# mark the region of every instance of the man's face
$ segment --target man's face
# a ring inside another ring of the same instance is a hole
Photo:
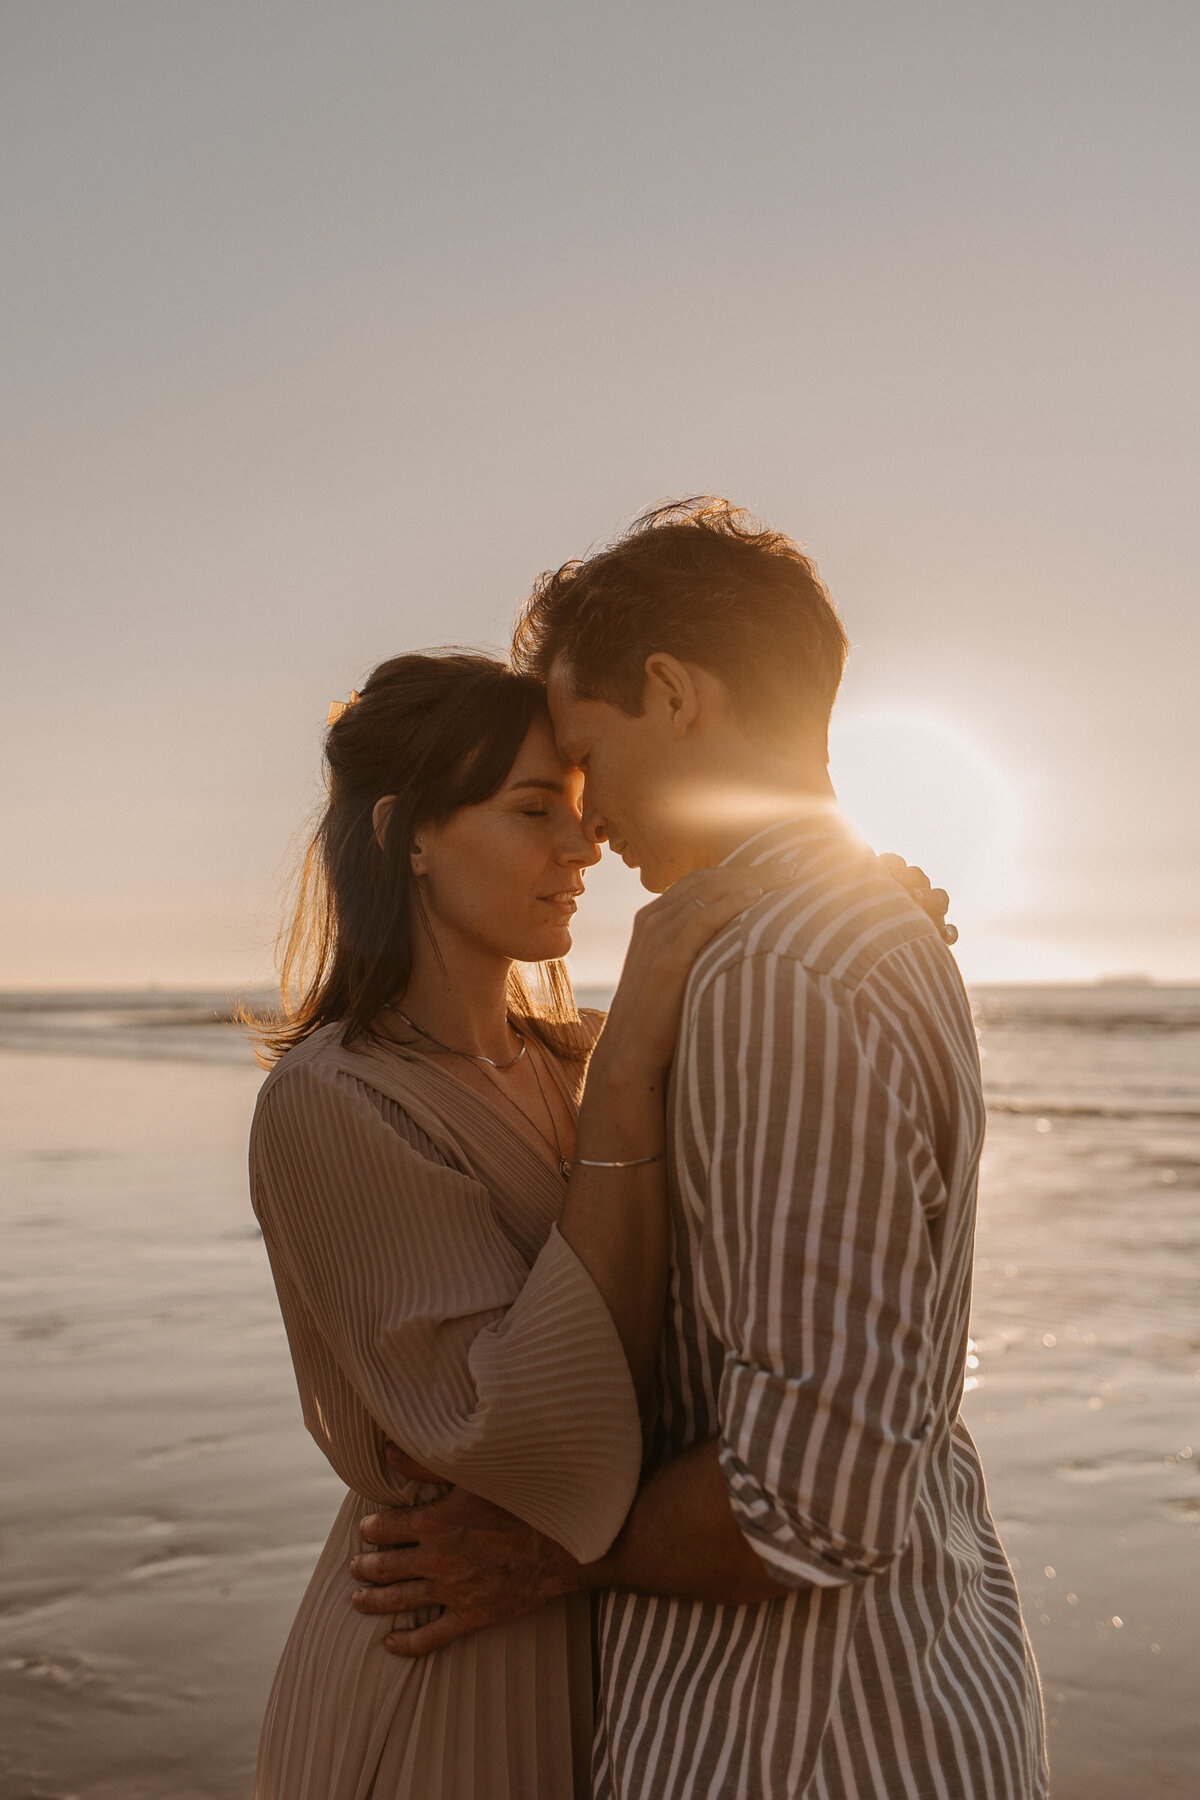
[[[676,747],[653,706],[637,717],[606,701],[575,696],[559,662],[553,665],[548,682],[548,698],[558,746],[566,762],[583,769],[583,824],[596,841],[606,840],[627,865],[640,871],[643,886],[659,893],[696,864],[687,829],[681,824],[680,787]]]

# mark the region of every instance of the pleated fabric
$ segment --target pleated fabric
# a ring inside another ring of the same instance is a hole
[[[636,1490],[642,1448],[636,1396],[610,1314],[587,1273],[554,1227],[565,1189],[559,1175],[497,1109],[438,1066],[391,1043],[346,1049],[330,1026],[285,1057],[264,1083],[251,1134],[251,1192],[273,1269],[308,1429],[349,1490],[293,1626],[272,1690],[260,1748],[255,1800],[572,1800],[588,1794],[593,1715],[589,1607],[585,1595],[559,1600],[530,1616],[460,1641],[425,1659],[404,1663],[381,1648],[393,1620],[365,1618],[353,1609],[349,1559],[363,1546],[357,1522],[379,1504],[425,1502],[441,1491],[400,1480],[384,1459],[389,1438],[442,1477],[507,1508],[587,1561],[603,1553],[622,1523]]]

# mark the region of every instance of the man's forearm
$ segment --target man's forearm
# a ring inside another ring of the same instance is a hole
[[[605,1557],[583,1567],[584,1585],[590,1588],[620,1588],[654,1595],[739,1604],[778,1597],[789,1590],[772,1579],[736,1524],[718,1458],[717,1439],[694,1446],[662,1465],[642,1488],[617,1539]]]
[[[735,1523],[719,1463],[716,1439],[689,1449],[657,1470],[641,1491],[611,1551],[596,1562],[580,1566],[558,1543],[499,1508],[456,1487],[430,1505],[388,1509],[361,1521],[363,1540],[385,1548],[356,1554],[350,1567],[356,1579],[368,1585],[355,1592],[354,1604],[363,1614],[388,1615],[431,1604],[443,1607],[442,1615],[423,1627],[393,1629],[383,1640],[385,1650],[406,1657],[426,1655],[469,1633],[523,1615],[561,1595],[583,1589],[618,1588],[673,1598],[741,1604],[766,1601],[790,1591],[773,1580]],[[430,1474],[395,1451],[388,1460],[411,1480]]]

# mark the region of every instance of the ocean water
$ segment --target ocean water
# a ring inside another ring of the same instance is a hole
[[[1200,1123],[1200,985],[1100,984],[1087,985],[981,986],[971,991],[980,1040],[985,1088],[991,1113],[1047,1120],[1107,1120],[1180,1127]],[[0,1048],[156,1060],[244,1063],[254,1054],[245,1033],[233,1022],[238,1004],[269,1007],[273,996],[266,990],[246,992],[151,990],[0,993]],[[580,1005],[606,1006],[612,989],[580,988]]]
[[[990,1124],[982,1171],[976,1271],[977,1357],[970,1387],[984,1387],[995,1359],[1025,1344],[1064,1351],[1074,1341],[1123,1354],[1152,1343],[1162,1359],[1200,1360],[1200,1329],[1194,1311],[1200,1267],[1200,986],[1132,984],[987,986],[972,990]],[[239,1002],[269,1006],[270,993],[148,991],[0,995],[0,1049],[103,1057],[129,1063],[200,1063],[253,1069],[253,1045],[233,1019]],[[585,989],[579,1003],[604,1007],[612,990]]]
[[[1200,986],[1109,985],[984,988],[974,993],[989,1119],[981,1182],[976,1274],[976,1310],[1013,1336],[1052,1337],[1057,1351],[1075,1338],[1103,1342],[1119,1353],[1152,1346],[1161,1358],[1195,1362],[1200,1343],[1196,1303],[1200,1270]]]
[[[1200,1344],[1193,1318],[1200,1218],[1200,986],[1127,984],[980,987],[972,992],[990,1123],[982,1173],[977,1275],[980,1308],[989,1327],[1002,1320],[980,1349],[1058,1334],[1047,1321],[1071,1316],[1067,1329],[1123,1345],[1151,1338],[1191,1354]],[[269,1006],[270,993],[147,991],[0,995],[0,1049],[84,1055],[126,1061],[253,1066],[253,1044],[234,1020],[238,1004]],[[581,989],[580,1004],[605,1006],[612,990]]]
[[[269,1006],[274,995],[268,992],[150,990],[0,993],[0,1049],[94,1055],[143,1061],[171,1060],[243,1064],[253,1061],[253,1052],[245,1033],[233,1023],[238,1004]]]

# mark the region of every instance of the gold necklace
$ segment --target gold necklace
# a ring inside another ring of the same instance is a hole
[[[416,1033],[447,1054],[486,1064],[497,1070],[505,1070],[512,1067],[526,1055],[526,1041],[517,1031],[506,1016],[506,1025],[519,1039],[520,1047],[516,1055],[507,1062],[500,1063],[480,1053],[465,1052],[445,1044],[415,1022],[396,1006],[388,1008]]]
[[[542,1083],[535,1056],[530,1058],[530,1064],[553,1135],[553,1143],[540,1128],[530,1114],[484,1069],[482,1073],[488,1078],[502,1096],[531,1126],[548,1148],[553,1150],[558,1160],[558,1170],[564,1180],[569,1179],[572,1166],[565,1157],[559,1137],[556,1122]]]
[[[564,1180],[569,1179],[572,1165],[566,1160],[558,1134],[553,1112],[546,1097],[535,1057],[530,1057],[530,1064],[554,1137],[553,1144],[528,1112],[510,1095],[489,1071],[502,1071],[513,1068],[526,1055],[527,1041],[512,1023],[511,1019],[506,1019],[509,1029],[519,1038],[520,1048],[515,1056],[505,1063],[500,1063],[482,1054],[465,1052],[445,1044],[419,1025],[397,1007],[391,1006],[390,1010],[415,1032],[445,1053],[484,1065],[481,1071],[505,1101],[526,1120],[541,1140],[557,1157],[559,1173]]]

